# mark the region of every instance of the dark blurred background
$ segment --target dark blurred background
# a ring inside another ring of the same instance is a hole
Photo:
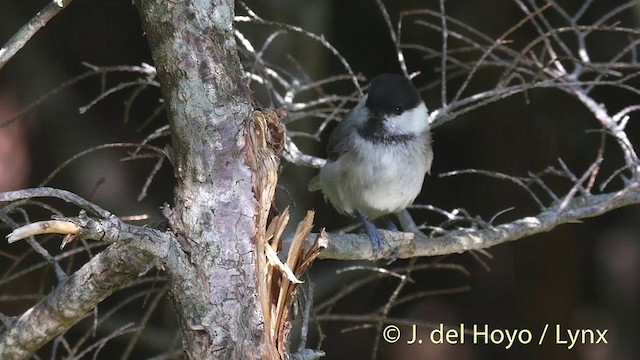
[[[432,345],[426,340],[422,345],[382,344],[378,359],[562,359],[612,360],[637,359],[640,355],[640,236],[638,207],[632,206],[577,224],[564,225],[550,232],[489,249],[492,259],[484,257],[489,270],[468,254],[418,260],[418,264],[449,263],[464,266],[470,274],[438,269],[415,272],[402,294],[469,286],[468,292],[422,298],[392,309],[390,317],[449,325],[488,325],[492,329],[528,329],[535,335],[531,344],[505,349],[503,345]],[[573,99],[552,89],[528,92],[529,105],[518,95],[469,113],[434,130],[435,164],[417,203],[429,203],[444,209],[463,208],[486,219],[505,208],[516,207],[501,219],[505,221],[536,213],[535,203],[512,183],[470,175],[440,178],[438,174],[457,169],[486,169],[519,176],[542,170],[562,158],[577,174],[585,170],[594,158],[600,137],[585,130],[599,128],[597,120]],[[132,92],[118,92],[81,115],[78,110],[100,94],[103,79],[94,76],[62,89],[8,127],[0,128],[0,191],[36,186],[63,161],[86,149],[105,143],[140,141],[167,121],[163,114],[144,125],[146,119],[157,106],[160,93],[156,88],[144,91],[133,105],[128,123],[123,122],[124,103]],[[102,1],[76,0],[41,31],[0,72],[0,121],[11,117],[64,82],[86,71],[82,61],[99,66],[153,64],[132,1]],[[355,71],[366,76],[400,71],[385,23],[373,0],[252,1],[246,3],[264,18],[289,23],[325,36],[345,57]],[[172,200],[173,172],[166,162],[152,183],[144,200],[135,200],[155,162],[151,160],[119,161],[127,153],[122,150],[102,150],[78,159],[53,178],[49,185],[72,191],[119,215],[151,214],[150,222],[161,220],[158,206]],[[315,171],[284,163],[277,207],[291,206],[297,220],[311,207],[317,210],[316,226],[334,230],[352,223],[325,204],[320,194],[309,194],[305,187]],[[524,14],[511,1],[446,2],[447,13],[495,38],[522,19]],[[286,66],[295,66],[279,53],[292,55],[313,79],[345,72],[338,61],[326,50],[301,35],[279,36],[266,55]],[[363,323],[337,321],[321,323],[327,359],[370,359],[376,327],[352,328]],[[369,314],[384,305],[398,283],[396,278],[382,278],[335,304],[333,314]],[[145,358],[166,350],[176,330],[170,303],[160,306],[132,358]],[[352,264],[335,261],[319,261],[310,274],[316,285],[315,300],[318,304],[368,272],[336,274],[335,270]],[[50,273],[0,285],[0,312],[13,316],[31,306],[38,299],[13,301],[4,295],[47,291],[54,282]],[[578,345],[571,350],[548,339],[541,347],[536,342],[545,324],[572,329],[607,329],[607,345]],[[0,0],[0,44],[4,42],[48,2]],[[409,69],[422,71],[416,83],[427,83],[438,78],[439,59],[427,60],[408,54]],[[596,91],[597,100],[613,110],[637,102],[627,92]],[[427,7],[437,11],[438,1],[386,1],[393,23],[401,10]],[[438,33],[406,30],[403,39],[426,44],[440,44]],[[596,0],[583,19],[585,25],[619,2]],[[3,273],[9,270],[11,256],[27,250],[26,244],[0,248]],[[242,32],[250,39],[264,39],[273,30],[263,26],[241,25]],[[128,305],[114,323],[134,322],[145,302]],[[516,49],[536,37],[533,30],[525,28],[510,37]],[[98,355],[106,360],[120,355],[125,344],[116,339]],[[612,159],[602,172],[607,174],[622,164],[619,151],[610,146],[606,156]],[[305,151],[321,156],[324,145],[302,139],[298,145]],[[439,88],[423,93],[429,108],[439,107]],[[637,25],[637,9],[632,9],[619,19],[628,28]],[[593,56],[606,56],[610,44],[607,40],[592,45]],[[108,87],[133,78],[116,74],[104,78]],[[627,131],[634,145],[639,143],[634,114]],[[415,210],[416,222],[433,221],[432,214]],[[54,255],[60,239],[48,238],[44,243]],[[583,1],[562,1],[565,8],[575,10]],[[312,325],[311,348],[320,338]],[[76,333],[87,332],[91,324],[77,326]],[[169,140],[163,138],[152,143],[161,147]],[[559,181],[555,186],[566,189],[571,185]],[[406,266],[407,261],[397,261],[392,267]],[[403,334],[411,329],[401,326]]]

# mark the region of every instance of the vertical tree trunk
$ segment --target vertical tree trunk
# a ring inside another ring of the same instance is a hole
[[[180,240],[179,251],[168,269],[172,296],[178,313],[185,350],[191,359],[261,359],[262,317],[257,299],[254,245],[256,203],[252,191],[252,174],[245,163],[243,122],[250,116],[250,104],[247,87],[237,53],[233,30],[234,0],[192,1],[138,0],[137,4],[158,72],[171,125],[175,173],[178,184],[175,191],[174,222]]]

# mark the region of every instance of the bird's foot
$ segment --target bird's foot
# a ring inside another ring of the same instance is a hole
[[[380,237],[378,233],[375,225],[370,221],[361,213],[356,211],[356,216],[362,223],[366,232],[370,239],[372,243],[373,250],[374,256],[378,255],[380,248]]]

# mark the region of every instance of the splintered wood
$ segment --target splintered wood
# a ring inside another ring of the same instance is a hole
[[[278,176],[279,157],[284,147],[285,129],[280,120],[287,115],[283,110],[253,111],[252,120],[247,122],[247,164],[252,170],[254,174],[253,190],[258,203],[257,210],[255,243],[256,247],[258,288],[265,326],[265,359],[287,359],[289,355],[287,344],[287,340],[291,325],[288,319],[289,310],[295,298],[296,291],[301,277],[319,254],[326,246],[326,237],[322,231],[311,248],[305,252],[305,244],[313,225],[314,211],[308,211],[305,218],[298,225],[284,263],[276,254],[281,247],[283,233],[290,217],[288,208],[276,216],[273,202]]]

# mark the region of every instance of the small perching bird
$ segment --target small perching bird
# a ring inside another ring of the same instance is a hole
[[[313,191],[320,189],[339,212],[354,216],[361,220],[372,242],[374,252],[379,251],[380,239],[375,227],[369,220],[400,211],[412,203],[421,191],[425,175],[430,172],[433,156],[429,130],[428,111],[417,90],[408,78],[395,74],[380,74],[371,80],[367,93],[337,126],[330,136],[328,144],[328,159],[318,175],[311,180],[308,188]]]

